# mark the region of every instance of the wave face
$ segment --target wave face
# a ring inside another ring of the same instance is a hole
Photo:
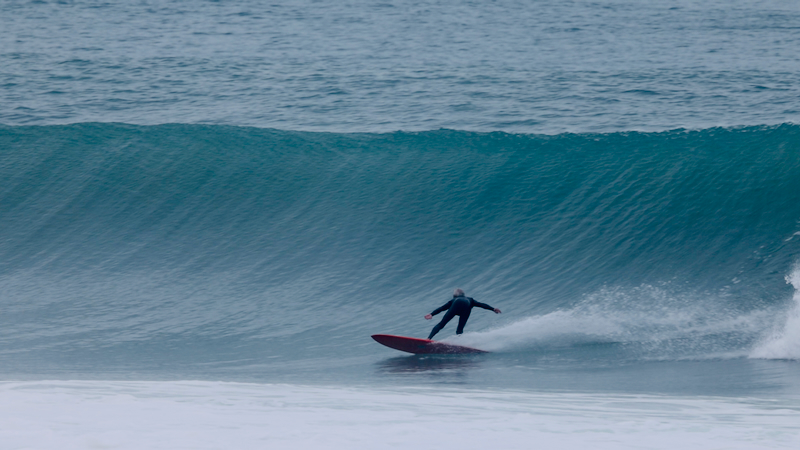
[[[794,320],[792,288],[785,283],[800,249],[800,125],[651,133],[520,135],[443,130],[417,133],[365,134],[309,133],[223,126],[179,125],[140,126],[89,123],[63,126],[0,127],[0,215],[0,287],[3,293],[0,344],[12,370],[150,361],[156,366],[209,363],[256,364],[275,358],[298,367],[313,358],[373,355],[382,350],[368,342],[368,334],[380,332],[424,336],[433,324],[420,317],[446,301],[454,286],[505,311],[501,316],[475,311],[463,340],[495,350],[532,355],[565,348],[580,349],[577,358],[597,354],[598,345],[630,358],[704,358],[724,355],[796,358],[800,355],[762,349],[777,325]]]

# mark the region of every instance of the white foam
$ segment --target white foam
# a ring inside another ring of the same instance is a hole
[[[545,315],[528,317],[501,327],[485,331],[468,333],[461,336],[450,336],[442,341],[480,348],[489,351],[501,351],[547,344],[552,344],[556,341],[566,342],[593,341],[605,341],[622,332],[618,322],[611,320],[607,317],[595,317],[582,315],[573,310],[568,311],[556,311]]]
[[[800,359],[800,265],[796,266],[791,275],[786,277],[786,281],[794,287],[793,303],[786,315],[785,321],[778,327],[765,339],[756,346],[749,356],[753,358],[770,359],[792,359],[796,360]]]
[[[238,449],[440,449],[444,448],[473,449],[624,449],[795,448],[800,439],[800,399],[778,401],[749,399],[569,394],[496,391],[475,391],[314,387],[207,382],[129,382],[63,381],[55,382],[0,382],[0,447],[4,449]]]

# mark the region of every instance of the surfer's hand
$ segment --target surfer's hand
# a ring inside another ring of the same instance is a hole
[[[495,307],[494,311],[496,314],[500,314],[501,312],[501,310],[496,308]]]
[[[428,320],[432,319],[432,315],[430,314],[428,314],[423,317],[427,320]]]

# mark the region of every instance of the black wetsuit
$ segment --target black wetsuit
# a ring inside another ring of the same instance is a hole
[[[459,296],[454,298],[442,306],[433,311],[430,315],[434,316],[445,310],[448,310],[442,319],[432,330],[428,339],[432,339],[454,316],[459,315],[459,321],[456,333],[461,335],[472,309],[475,306],[494,311],[494,308],[486,304],[477,301],[472,298],[464,296]]]

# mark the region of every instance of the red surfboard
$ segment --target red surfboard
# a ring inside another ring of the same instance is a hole
[[[431,340],[400,336],[381,334],[376,334],[371,336],[377,342],[394,349],[410,353],[419,354],[455,354],[478,353],[488,353],[488,352],[478,349],[439,342]]]

